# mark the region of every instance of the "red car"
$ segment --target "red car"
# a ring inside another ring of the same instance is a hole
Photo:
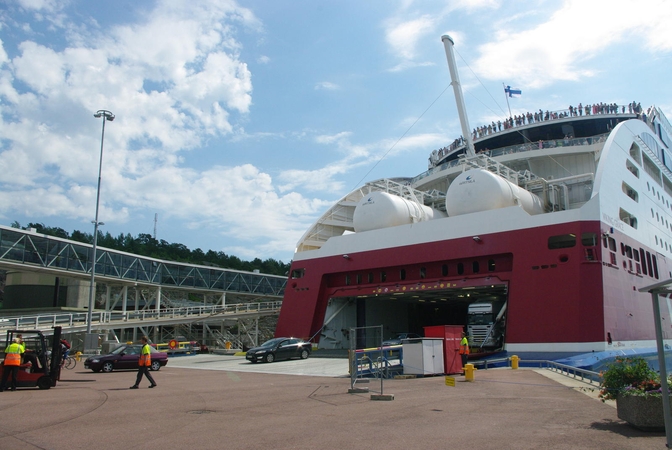
[[[92,370],[94,372],[98,372],[102,371],[108,373],[116,369],[138,369],[138,363],[143,345],[137,344],[129,345],[125,344],[118,347],[111,353],[107,355],[97,355],[87,358],[84,364],[85,368]],[[161,367],[166,365],[168,358],[166,353],[157,351],[156,349],[150,346],[151,356],[151,363],[150,370],[154,371],[158,371]]]

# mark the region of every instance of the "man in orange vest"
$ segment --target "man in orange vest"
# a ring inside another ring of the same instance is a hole
[[[461,342],[460,341],[459,354],[461,355],[463,372],[461,373],[464,374],[464,368],[467,363],[467,361],[469,353],[469,347],[468,340],[467,336],[465,332],[463,332]]]
[[[151,350],[146,336],[143,336],[141,339],[143,345],[141,351],[139,362],[139,367],[137,376],[136,381],[134,385],[129,388],[132,389],[138,389],[141,380],[143,375],[144,374],[151,383],[149,387],[152,388],[157,385],[149,372],[149,369],[151,365]]]
[[[0,384],[0,392],[5,391],[7,379],[10,373],[12,374],[11,390],[15,392],[19,367],[21,364],[21,356],[24,348],[21,344],[19,338],[14,338],[12,343],[5,349],[5,357],[3,365],[3,369],[2,380]]]

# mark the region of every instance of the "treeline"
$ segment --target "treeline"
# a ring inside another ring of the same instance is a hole
[[[204,252],[199,248],[192,250],[180,243],[168,243],[167,241],[154,239],[152,235],[142,233],[135,237],[130,234],[122,234],[114,238],[109,232],[104,234],[99,230],[97,246],[164,260],[240,270],[251,271],[257,269],[262,273],[286,276],[291,265],[271,258],[264,260],[257,258],[251,261],[244,261],[235,256],[211,250]],[[11,223],[11,227],[25,230],[33,227],[39,233],[58,237],[89,244],[93,244],[93,234],[76,230],[70,233],[59,227],[50,227],[40,223],[29,223],[26,227],[22,227],[17,221]]]

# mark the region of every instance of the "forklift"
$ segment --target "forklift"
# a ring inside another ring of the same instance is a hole
[[[5,347],[0,349],[4,356],[4,351],[18,335],[21,335],[26,348],[22,358],[22,363],[19,367],[18,375],[16,383],[17,387],[37,387],[42,390],[55,386],[60,377],[62,353],[60,341],[61,337],[61,327],[54,327],[51,349],[49,352],[47,339],[40,330],[8,330],[6,338]],[[4,365],[0,365],[0,378],[4,370]]]

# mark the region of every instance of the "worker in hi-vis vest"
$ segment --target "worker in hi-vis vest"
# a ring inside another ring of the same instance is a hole
[[[12,343],[5,349],[5,357],[3,365],[3,370],[2,379],[0,385],[0,392],[5,391],[7,379],[10,374],[12,375],[11,388],[12,392],[16,390],[16,385],[19,367],[21,364],[21,355],[23,352],[24,347],[19,342],[19,338],[14,338]]]
[[[460,342],[459,353],[461,355],[462,363],[462,369],[464,373],[464,368],[467,363],[467,357],[469,354],[469,345],[467,335],[464,331]]]
[[[143,375],[144,374],[151,383],[149,387],[152,388],[157,385],[153,378],[149,372],[149,368],[151,367],[151,349],[148,343],[148,339],[145,335],[141,339],[143,345],[142,346],[141,353],[139,361],[139,367],[137,376],[136,381],[134,385],[129,388],[132,389],[138,389],[141,380]]]

